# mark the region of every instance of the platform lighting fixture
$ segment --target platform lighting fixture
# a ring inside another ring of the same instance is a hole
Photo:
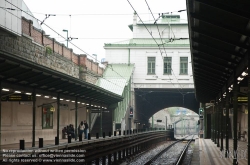
[[[240,77],[237,78],[238,81],[241,81],[245,78]]]
[[[93,106],[92,104],[91,106]]]
[[[36,94],[37,98],[38,97],[42,96],[40,94]]]
[[[74,102],[76,101],[72,101],[70,102]]]
[[[243,71],[241,75],[244,76],[248,75],[249,74]]]
[[[27,95],[31,95],[31,93],[24,93]]]
[[[64,30],[62,31],[67,33],[67,39],[66,37],[67,44],[67,48],[68,46],[68,40],[69,42],[68,35],[68,30],[62,29]]]
[[[68,102],[71,100],[66,100]]]
[[[5,91],[9,91],[9,89],[4,88],[1,90]]]
[[[45,98],[49,98],[49,96],[44,96]]]
[[[80,103],[84,105],[86,103]]]
[[[85,104],[88,105],[90,104]]]
[[[65,100],[62,98],[60,98],[60,100]]]
[[[80,104],[80,102],[77,103]]]
[[[16,91],[13,93],[21,93],[21,91]]]
[[[52,97],[52,99],[58,99],[56,97]]]

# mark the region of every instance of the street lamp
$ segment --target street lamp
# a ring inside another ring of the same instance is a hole
[[[63,29],[63,32],[67,32],[67,37],[66,42],[67,40],[67,48],[68,46],[68,30]]]

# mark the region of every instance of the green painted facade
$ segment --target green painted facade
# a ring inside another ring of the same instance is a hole
[[[109,64],[105,69],[103,75],[103,77],[98,80],[96,85],[97,85],[107,90],[109,90],[115,93],[120,95],[124,98],[123,101],[119,102],[118,105],[114,111],[113,120],[116,123],[121,123],[123,117],[124,119],[126,112],[131,104],[131,78],[134,67],[134,65],[132,64]]]

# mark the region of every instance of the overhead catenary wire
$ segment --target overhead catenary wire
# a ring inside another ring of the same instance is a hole
[[[155,42],[157,44],[158,48],[160,51],[162,57],[164,60],[164,57],[162,55],[161,49],[158,43],[154,37],[153,38],[152,32],[151,34],[147,27],[144,23],[139,15],[139,13],[138,15],[135,9],[132,4],[131,4],[129,0],[127,0],[131,7],[137,15],[140,20],[144,26],[147,30],[149,34],[150,34],[152,38]],[[162,43],[162,44],[164,48],[165,51],[165,48],[163,42]],[[177,89],[182,95],[182,91],[181,93],[180,91],[177,87]],[[170,83],[174,86],[175,86],[172,82]],[[160,38],[161,36],[159,32]],[[151,13],[152,13],[152,12],[150,9]],[[158,24],[157,27],[158,29]],[[166,54],[167,56],[167,53]]]
[[[50,29],[57,34],[59,35],[57,36],[60,36],[65,39],[65,38],[53,29],[51,27],[44,23],[44,25],[48,27]],[[94,57],[90,55],[86,52],[74,44],[70,42],[70,43],[83,52],[87,55],[88,55],[93,58]],[[42,21],[38,19],[32,15],[31,15],[27,13],[25,14],[27,14],[41,22]],[[125,78],[115,71],[113,70],[115,72],[120,76],[125,79]],[[13,4],[6,0],[6,2],[7,2],[13,5]],[[24,11],[19,8],[21,10],[19,11],[26,12]],[[18,7],[14,5],[14,6],[18,8]],[[110,80],[105,79],[108,81]],[[116,83],[115,85],[117,85]]]
[[[21,11],[24,12],[30,16],[36,19],[36,20],[40,22],[42,21],[38,19],[32,15],[24,11],[18,7],[7,0],[5,0],[6,2],[12,5]],[[87,53],[86,51],[82,50],[82,49],[71,42],[69,40],[69,44],[70,43],[78,49],[90,57],[94,59],[95,59],[95,57]],[[59,34],[57,35],[61,37],[66,40],[68,40],[60,34],[49,26],[47,24],[43,23],[43,25],[44,25],[54,32],[54,33]],[[124,79],[127,79],[125,78],[119,74],[119,73],[115,71],[116,73]],[[100,62],[102,61],[96,60],[99,62]],[[108,64],[107,67],[109,67]]]
[[[160,39],[161,39],[162,44],[164,51],[166,55],[167,58],[167,55],[165,47],[163,42],[162,39],[159,28],[157,22],[157,21],[154,16],[152,12],[148,3],[147,4],[147,0],[145,0],[146,3],[148,8],[151,13],[152,17],[153,16],[155,23],[153,24],[156,24]],[[174,76],[176,79],[181,88],[182,88],[173,70],[171,66],[171,70],[174,75]],[[178,87],[177,89],[182,95],[182,91],[181,93]],[[175,38],[175,36],[173,32],[174,37],[173,42]],[[179,10],[181,11],[177,11],[180,12],[185,10]],[[172,31],[172,28],[171,29]],[[163,59],[164,61],[164,58]],[[171,82],[171,79],[170,80]]]

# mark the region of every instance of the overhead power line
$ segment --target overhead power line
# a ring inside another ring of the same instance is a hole
[[[43,22],[32,15],[24,11],[18,7],[7,0],[5,0],[5,1],[18,9],[23,12],[24,12],[33,18],[34,18],[40,22]],[[87,53],[86,51],[82,50],[82,49],[71,42],[69,41],[71,44],[84,53],[90,57],[93,57],[91,58],[95,59],[95,57]],[[67,40],[67,39],[60,34],[49,26],[47,24],[43,23],[43,24],[59,36],[64,39]],[[127,79],[125,78],[120,74],[116,71],[113,70],[113,68],[111,68],[113,71],[117,73],[117,75],[118,75],[124,79]],[[102,62],[98,60],[97,60],[100,64]],[[109,65],[106,66],[109,67]]]

